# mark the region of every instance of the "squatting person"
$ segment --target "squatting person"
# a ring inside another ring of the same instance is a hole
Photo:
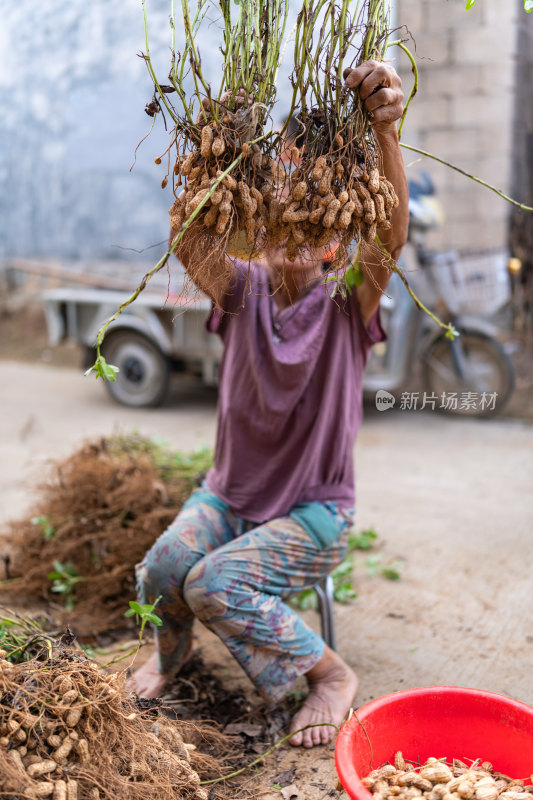
[[[379,301],[391,275],[377,246],[366,248],[363,265],[366,280],[345,298],[332,300],[324,285],[324,249],[289,263],[283,247],[267,248],[264,258],[251,266],[237,263],[230,281],[223,287],[201,279],[202,254],[184,234],[177,253],[193,281],[215,301],[207,328],[221,336],[225,346],[220,368],[215,462],[202,487],[193,492],[175,520],[137,567],[138,590],[142,603],[163,596],[157,611],[164,623],[156,632],[156,652],[133,676],[133,685],[139,696],[158,697],[190,654],[192,622],[196,616],[222,640],[268,702],[280,701],[299,675],[305,675],[309,688],[307,700],[291,721],[291,732],[313,723],[342,723],[357,691],[357,677],[350,667],[284,601],[292,594],[312,586],[342,561],[355,509],[353,447],[362,416],[362,375],[371,345],[386,338],[379,320]],[[392,217],[392,228],[378,232],[383,245],[396,261],[408,235],[408,190],[396,127],[403,110],[401,82],[393,67],[372,60],[345,72],[345,85],[361,93],[382,153],[382,171],[394,186],[400,202]],[[318,727],[294,734],[290,743],[307,747],[332,740],[332,727]]]

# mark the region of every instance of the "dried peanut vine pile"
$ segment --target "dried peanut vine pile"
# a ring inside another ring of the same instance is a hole
[[[361,781],[378,800],[413,800],[420,797],[430,800],[531,800],[533,793],[533,786],[525,784],[525,780],[512,778],[494,770],[493,765],[487,761],[480,763],[480,758],[469,766],[455,757],[450,765],[439,759],[429,758],[423,766],[404,759],[402,754],[399,750],[395,755],[393,764],[387,764],[373,771]]]

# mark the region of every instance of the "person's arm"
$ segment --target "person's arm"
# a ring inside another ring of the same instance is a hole
[[[217,251],[207,254],[206,249],[207,241],[203,235],[203,228],[198,224],[193,223],[184,233],[181,239],[176,246],[174,252],[195,285],[212,300],[216,307],[222,308],[228,291],[232,273],[232,266],[226,254]],[[171,227],[170,238],[171,245],[179,231]]]
[[[400,78],[394,69],[388,65],[375,61],[367,61],[354,69],[345,71],[344,76],[348,88],[359,89],[360,96],[371,116],[371,123],[382,154],[382,170],[387,179],[393,184],[400,203],[392,212],[390,230],[378,229],[379,239],[393,260],[397,260],[407,239],[409,219],[407,180],[397,132],[397,123],[403,112],[403,95]],[[380,300],[390,278],[391,270],[386,257],[377,244],[364,247],[362,268],[366,279],[356,290],[363,320],[366,325],[379,306]]]

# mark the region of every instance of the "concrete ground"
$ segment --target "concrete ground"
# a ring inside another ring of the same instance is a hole
[[[357,705],[389,692],[427,685],[462,685],[503,693],[533,705],[533,576],[533,424],[514,420],[455,420],[430,412],[393,410],[383,414],[368,408],[355,452],[358,496],[357,529],[375,527],[384,559],[401,561],[401,579],[393,582],[372,575],[363,564],[355,568],[356,601],[336,607],[338,650],[361,677]],[[76,449],[84,438],[135,429],[145,435],[158,435],[180,450],[214,444],[216,393],[184,382],[175,384],[170,400],[162,409],[137,411],[114,405],[101,385],[78,370],[0,361],[0,522],[23,515],[32,503],[34,486],[43,476],[48,460],[63,456]],[[336,781],[331,753],[296,753],[291,749],[271,758],[261,779],[260,796],[280,797],[279,791],[270,789],[277,771],[296,764],[300,799],[313,800],[327,796]],[[211,635],[199,631],[200,641],[215,651],[220,670],[234,677],[236,673],[221,645]],[[311,624],[318,624],[315,612],[305,612]]]

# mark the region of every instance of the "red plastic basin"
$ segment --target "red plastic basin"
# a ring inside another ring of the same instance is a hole
[[[498,694],[472,689],[452,687],[431,687],[399,692],[382,697],[363,706],[342,728],[337,738],[335,750],[336,767],[341,782],[349,797],[355,800],[372,800],[372,794],[361,784],[361,778],[387,761],[392,761],[396,751],[401,750],[405,758],[424,761],[429,757],[471,759],[479,758],[492,762],[496,770],[516,778],[528,779],[533,773],[533,707]]]

